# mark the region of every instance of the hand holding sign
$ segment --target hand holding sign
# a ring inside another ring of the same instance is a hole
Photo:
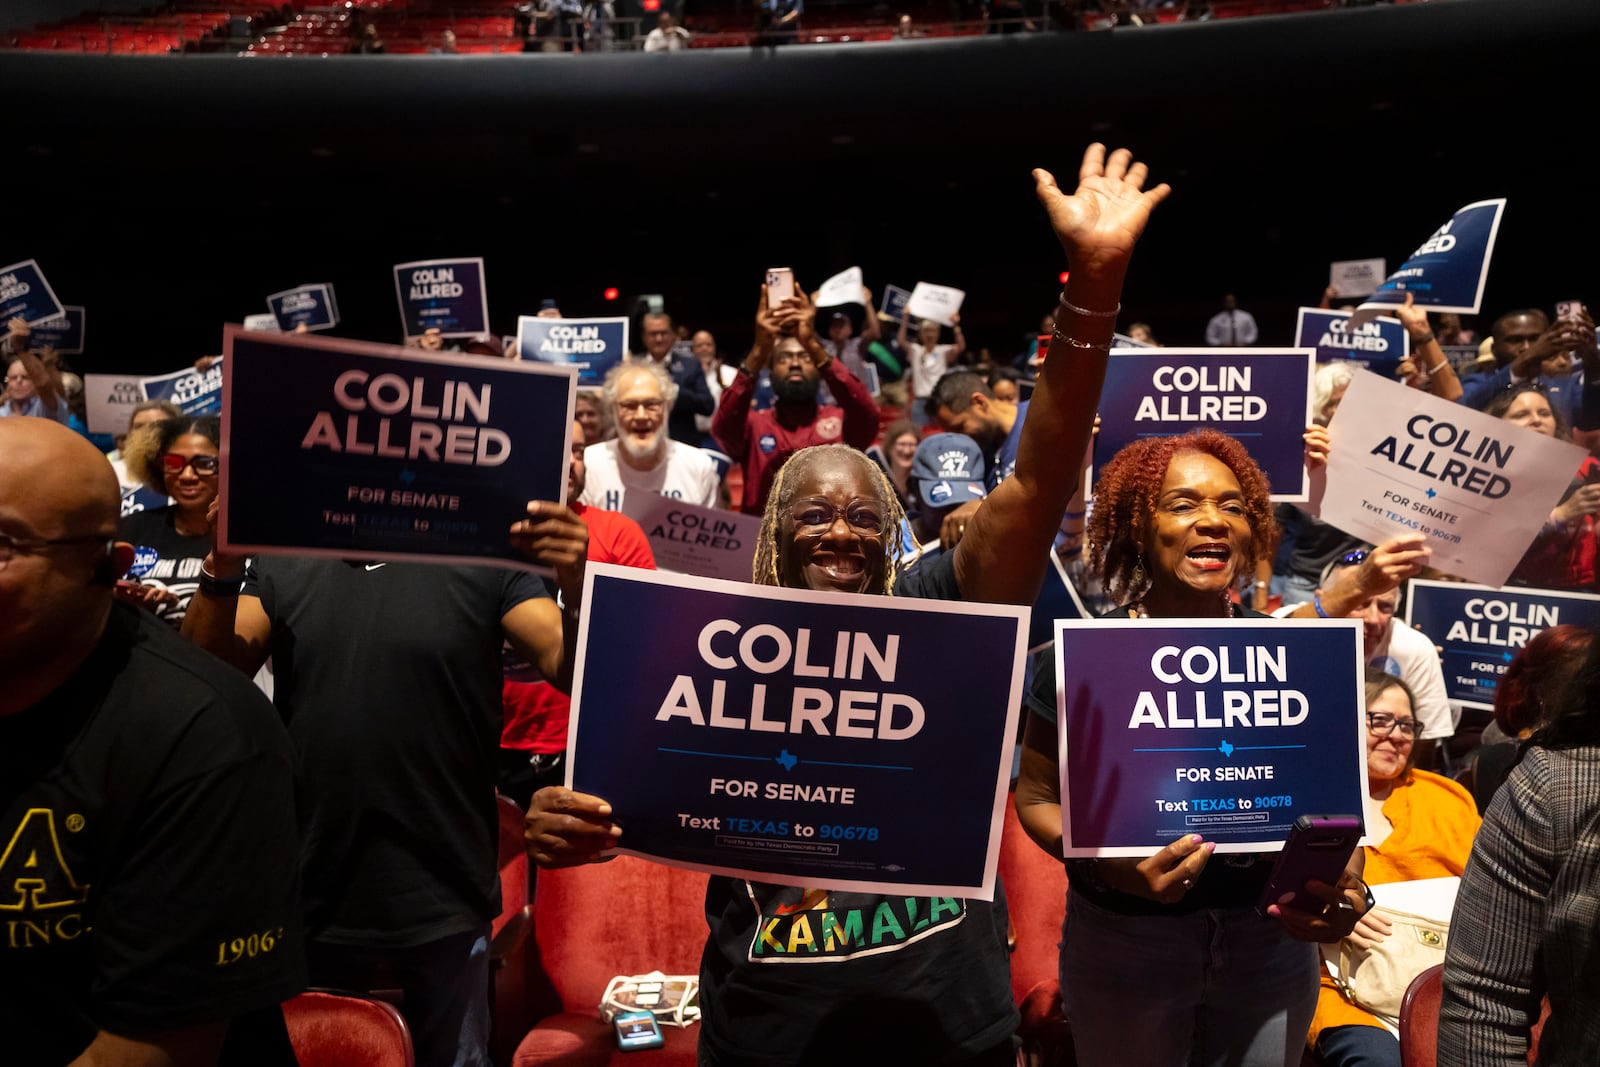
[[[1124,893],[1168,904],[1177,903],[1193,886],[1215,850],[1215,843],[1206,843],[1199,834],[1183,836],[1148,858],[1141,860],[1131,858],[1098,860],[1095,865],[1095,874],[1108,885]]]
[[[530,857],[542,868],[560,868],[610,860],[616,856],[615,845],[623,830],[610,820],[611,805],[601,798],[557,786],[542,788],[533,795],[524,823],[524,837]]]
[[[587,527],[572,509],[550,501],[530,501],[527,505],[528,518],[514,523],[510,529],[510,543],[534,563],[553,568],[566,610],[576,612],[581,602],[589,533]]]
[[[1126,149],[1118,149],[1107,158],[1105,146],[1095,142],[1086,149],[1080,166],[1078,187],[1071,196],[1063,192],[1052,173],[1035,168],[1036,193],[1066,254],[1072,274],[1109,275],[1119,280],[1154,207],[1172,192],[1165,182],[1146,192],[1143,188],[1149,169]]]

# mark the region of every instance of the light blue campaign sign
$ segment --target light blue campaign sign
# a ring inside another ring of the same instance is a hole
[[[1314,353],[1303,349],[1156,349],[1111,352],[1099,404],[1101,423],[1093,445],[1096,472],[1126,445],[1143,438],[1177,436],[1198,428],[1216,429],[1237,438],[1268,477],[1274,501],[1306,502],[1309,486],[1303,460],[1303,433],[1311,418],[1311,383]]]
[[[282,332],[290,333],[303,324],[309,332],[330,329],[338,325],[339,317],[332,286],[324,283],[299,286],[290,290],[270,295],[267,299],[268,308],[275,318]]]
[[[1409,355],[1409,336],[1399,319],[1383,317],[1372,320],[1350,329],[1351,312],[1301,307],[1298,312],[1296,347],[1315,349],[1317,362],[1345,361],[1353,362],[1380,374],[1392,377],[1401,361]]]
[[[81,354],[84,349],[85,323],[85,309],[81,306],[64,306],[64,314],[59,317],[33,324],[29,346],[37,349],[50,348],[61,354],[72,355]]]
[[[1503,198],[1477,202],[1461,208],[1381,284],[1375,294],[1360,305],[1356,318],[1358,323],[1381,313],[1382,309],[1405,303],[1407,293],[1414,295],[1416,305],[1432,312],[1478,313],[1498,229],[1506,202]]]
[[[185,415],[207,415],[220,414],[222,409],[223,358],[216,358],[206,371],[198,371],[191,367],[163,375],[141,379],[140,386],[146,399],[168,401],[176,404]]]
[[[611,369],[628,356],[628,320],[624,318],[571,319],[523,316],[518,319],[518,350],[520,359],[578,368],[580,385],[599,385]]]
[[[574,392],[572,373],[545,366],[324,338],[269,334],[228,327],[224,335],[228,361],[224,395],[219,541],[240,551],[353,558],[469,562],[544,572],[510,543],[510,527],[524,517],[529,500],[565,502]],[[293,485],[293,493],[263,492],[272,485]]]
[[[63,306],[56,297],[35,260],[29,259],[0,268],[0,326],[14,318],[20,318],[29,325],[58,318],[63,315]]]
[[[1009,780],[1022,676],[1024,609],[774,588],[593,564],[587,569],[582,632],[569,736],[569,787],[608,800],[623,831],[621,850],[671,864],[765,882],[849,890],[991,899]],[[644,630],[652,639],[631,645],[626,670],[616,669],[617,635]]]
[[[1057,623],[1055,649],[1065,856],[1147,856],[1186,834],[1200,834],[1221,852],[1258,852],[1279,849],[1298,815],[1362,814],[1366,792],[1361,628],[1357,620],[1101,620]]]
[[[1587,628],[1600,625],[1600,596],[1516,587],[1496,588],[1482,585],[1414,579],[1409,582],[1406,597],[1406,621],[1443,649],[1442,664],[1448,698],[1470,708],[1492,709],[1499,680],[1522,647],[1539,632],[1555,625],[1570,624]]]
[[[436,329],[445,337],[477,337],[489,332],[488,312],[483,260],[479,258],[439,259],[399,264],[394,267],[396,289],[403,321],[404,336],[408,339],[420,336],[430,329]]]

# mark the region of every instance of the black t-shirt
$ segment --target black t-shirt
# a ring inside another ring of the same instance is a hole
[[[180,598],[177,604],[161,604],[154,614],[175,627],[181,626],[189,602],[198,586],[201,564],[211,548],[212,538],[209,534],[183,535],[176,530],[177,507],[170,506],[128,514],[120,520],[119,538],[133,544],[136,550],[133,572],[143,583],[168,590]]]
[[[31,708],[0,721],[0,1062],[33,1065],[63,1065],[81,1052],[101,1029],[124,1035],[234,1019],[224,1062],[292,1062],[277,1005],[304,989],[291,745],[270,704],[248,681],[140,610],[118,605],[97,648],[62,687]]]
[[[1176,904],[1165,904],[1124,893],[1107,885],[1096,876],[1092,859],[1066,860],[1070,891],[1080,893],[1097,905],[1124,915],[1182,915],[1208,909],[1254,907],[1267,883],[1276,853],[1215,854],[1207,863],[1193,888]],[[1055,647],[1053,642],[1035,654],[1033,661],[1033,681],[1025,697],[1030,711],[1056,726],[1057,710]],[[1234,618],[1264,619],[1270,617],[1235,604]],[[1131,613],[1126,605],[1098,616],[1105,619],[1127,619]]]
[[[1367,543],[1318,518],[1301,512],[1298,516],[1296,539],[1289,560],[1289,572],[1314,584],[1318,582],[1324,569],[1334,560],[1350,552],[1364,547]],[[1281,513],[1295,506],[1281,503],[1276,509]]]
[[[948,897],[885,896],[808,887],[781,886],[713,876],[708,883],[705,912],[711,933],[701,962],[702,1063],[753,1065],[889,1063],[934,1064],[973,1055],[1006,1041],[1020,1023],[1010,987],[1006,904],[998,881],[994,903]],[[901,574],[894,594],[944,600],[959,600],[951,553]]]
[[[499,911],[495,788],[501,722],[501,619],[519,603],[546,595],[541,581],[528,573],[488,567],[269,558],[258,559],[249,572],[245,594],[258,597],[270,621],[276,702],[300,758],[304,889],[308,934],[321,942],[383,948],[411,947],[478,928]]]

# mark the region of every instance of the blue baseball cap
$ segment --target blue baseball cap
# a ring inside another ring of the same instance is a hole
[[[938,433],[925,438],[918,445],[908,476],[924,504],[931,508],[945,508],[985,498],[985,463],[981,449],[971,437],[956,433]]]

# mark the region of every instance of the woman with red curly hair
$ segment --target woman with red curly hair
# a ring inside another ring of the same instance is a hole
[[[1292,1067],[1299,1063],[1318,995],[1318,957],[1313,942],[1336,942],[1367,908],[1357,859],[1335,887],[1306,887],[1328,906],[1320,913],[1273,907],[1269,918],[1253,910],[1267,880],[1274,854],[1228,855],[1211,860],[1214,844],[1189,834],[1147,859],[1068,860],[1070,887],[1061,958],[1062,1001],[1081,1065]],[[1263,618],[1232,602],[1235,581],[1270,555],[1275,535],[1267,478],[1236,439],[1214,430],[1198,430],[1178,437],[1141,439],[1120,451],[1099,473],[1088,530],[1088,563],[1120,606],[1105,618],[1195,619]],[[1054,648],[1037,661],[1015,803],[1023,826],[1040,847],[1058,858],[1062,852]]]

